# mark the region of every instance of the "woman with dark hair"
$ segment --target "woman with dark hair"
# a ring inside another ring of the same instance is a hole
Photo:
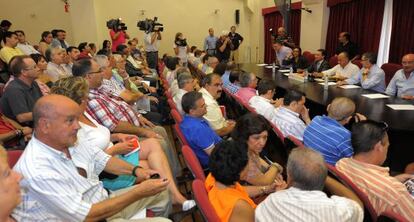
[[[240,143],[245,143],[248,148],[247,154],[248,154],[247,174],[241,179],[253,185],[267,185],[272,184],[276,181],[280,182],[284,180],[281,175],[283,168],[279,164],[271,162],[270,160],[265,160],[260,157],[260,154],[265,146],[268,138],[268,131],[270,128],[269,124],[265,118],[261,115],[252,113],[249,113],[239,118],[233,131],[232,138]]]
[[[291,57],[288,58],[283,61],[283,65],[291,65],[293,69],[293,72],[302,73],[308,66],[308,62],[306,58],[302,55],[302,51],[301,48],[297,47],[295,47],[292,52],[292,53]]]
[[[39,47],[38,51],[44,56],[45,56],[46,50],[50,48],[50,45],[53,40],[53,38],[52,33],[48,31],[44,31],[41,35],[41,38],[39,43]]]

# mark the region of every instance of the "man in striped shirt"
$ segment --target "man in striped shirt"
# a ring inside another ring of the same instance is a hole
[[[387,133],[387,124],[373,121],[363,121],[354,125],[352,129],[352,145],[354,149],[354,155],[350,158],[345,158],[338,161],[336,165],[337,169],[351,179],[353,183],[367,195],[378,216],[384,212],[392,212],[402,216],[409,221],[414,221],[414,200],[407,190],[403,183],[409,179],[413,179],[414,175],[407,174],[403,174],[393,177],[389,175],[389,168],[380,166],[385,162],[389,145],[389,141]]]
[[[366,119],[362,114],[355,114],[355,103],[351,100],[345,97],[340,97],[333,100],[331,104],[327,108],[328,116],[315,116],[312,121],[305,130],[303,139],[304,145],[319,152],[323,155],[326,162],[333,165],[340,159],[345,157],[349,157],[354,153],[351,144],[351,134],[349,130],[344,127],[355,115],[358,120]]]
[[[138,212],[147,207],[152,209],[158,215],[167,216],[170,209],[170,203],[168,193],[166,189],[170,181],[161,179],[153,179],[147,180],[153,172],[136,167],[117,158],[108,155],[98,148],[90,147],[80,144],[74,147],[77,139],[77,133],[80,126],[78,120],[80,113],[80,106],[65,96],[55,95],[49,95],[38,100],[34,108],[33,113],[35,128],[33,137],[15,167],[16,171],[23,175],[21,183],[23,194],[22,203],[13,211],[12,216],[17,221],[83,221],[120,220],[127,221]],[[93,176],[99,174],[103,171],[117,175],[132,174],[142,181],[139,185],[134,186],[109,194],[103,187],[102,183]],[[77,168],[71,158],[78,153],[86,159],[84,168]],[[169,221],[158,217],[156,221]]]

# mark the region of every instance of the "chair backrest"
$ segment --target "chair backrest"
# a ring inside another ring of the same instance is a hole
[[[165,89],[163,90],[165,90],[165,94],[167,98],[168,99],[172,99],[172,95],[170,91],[169,92],[169,88]]]
[[[378,221],[383,221],[379,218],[386,218],[390,221],[399,222],[409,222],[409,220],[403,217],[399,214],[393,213],[395,212],[385,211],[387,212],[383,212],[379,217]]]
[[[172,100],[174,99],[168,98],[167,101],[169,106],[171,110],[177,109],[177,107],[174,101]]]
[[[383,69],[385,73],[385,82],[387,86],[389,82],[390,82],[397,70],[402,69],[402,65],[394,63],[386,63],[381,66],[381,69]]]
[[[361,70],[362,66],[361,60],[353,60],[352,63],[356,65],[357,65]]]
[[[185,137],[181,131],[180,127],[179,129],[179,125],[178,123],[174,125],[174,129],[176,133],[178,138],[182,145],[186,145],[189,146],[189,145]]]
[[[334,56],[333,56],[329,59],[329,63],[330,67],[334,67],[334,66],[338,65],[338,59],[336,55]]]
[[[193,181],[192,185],[192,189],[194,194],[194,198],[198,206],[205,221],[210,222],[220,222],[220,220],[215,211],[208,198],[208,195],[203,181],[197,179]]]
[[[305,51],[304,50],[303,55],[306,59],[308,63],[308,64],[312,64],[314,62],[315,58],[314,54],[312,54],[312,53],[308,51]]]
[[[8,159],[8,163],[11,169],[12,168],[13,168],[15,164],[16,164],[23,152],[23,150],[9,150],[8,152],[7,150]]]
[[[284,136],[280,129],[274,124],[273,123],[269,121],[270,125],[271,125],[273,130],[282,142],[284,145]]]
[[[178,124],[182,122],[183,118],[179,112],[175,109],[172,109],[171,107],[171,115],[173,119],[174,119],[177,124],[178,122]]]
[[[187,165],[195,178],[200,180],[204,182],[206,178],[202,167],[197,157],[193,151],[189,146],[185,145],[182,148],[182,152]]]
[[[304,147],[304,145],[300,140],[295,137],[291,135],[290,134],[287,138],[291,141],[297,146],[300,147]]]
[[[366,194],[360,189],[344,174],[338,170],[337,170],[335,166],[328,164],[327,165],[328,169],[330,173],[331,173],[335,176],[345,185],[355,192],[355,193],[363,203],[365,207],[368,211],[371,217],[372,221],[377,221],[378,216],[377,215],[376,211],[372,205]]]

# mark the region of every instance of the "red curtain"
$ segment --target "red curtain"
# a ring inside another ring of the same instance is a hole
[[[390,45],[389,62],[396,63],[400,63],[403,55],[410,53],[414,53],[414,43],[413,39],[414,27],[414,0],[393,0],[393,19],[391,39]]]
[[[279,27],[283,26],[283,18],[279,11],[274,12],[270,13],[264,15],[264,22],[265,44],[265,48],[264,63],[272,63],[275,58],[275,53],[272,47],[271,36],[271,32],[269,32],[269,29],[272,28],[274,33],[276,33]],[[301,10],[291,10],[290,25],[291,29],[289,34],[294,41],[297,46],[300,42],[301,14]]]
[[[355,0],[343,3],[331,4],[335,6],[330,7],[330,12],[327,35],[326,42],[326,49],[330,57],[334,54],[339,43],[338,38],[339,33],[345,31],[351,33],[351,41],[352,41],[358,44],[360,50],[360,54],[369,51],[377,53],[379,46],[380,39],[385,0]]]

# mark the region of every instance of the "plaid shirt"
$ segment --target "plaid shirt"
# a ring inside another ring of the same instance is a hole
[[[138,115],[133,109],[132,107],[125,102],[111,97],[103,92],[96,89],[90,89],[89,94],[89,99],[87,107],[87,113],[93,117],[99,123],[107,127],[110,131],[114,130],[120,121],[126,121],[134,125],[139,126]]]

